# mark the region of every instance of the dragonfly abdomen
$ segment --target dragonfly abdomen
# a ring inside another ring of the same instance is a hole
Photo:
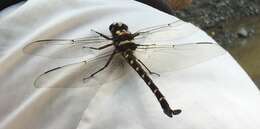
[[[140,64],[137,59],[133,54],[133,52],[132,50],[128,50],[122,53],[123,56],[131,67],[135,70],[144,81],[149,87],[152,91],[154,95],[155,95],[161,106],[165,114],[169,116],[170,117],[172,117],[172,115],[177,115],[182,111],[180,110],[172,110],[169,105],[165,98],[149,76],[148,75]]]

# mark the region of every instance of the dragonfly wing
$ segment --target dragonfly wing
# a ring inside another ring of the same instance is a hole
[[[75,39],[54,39],[38,40],[30,43],[23,48],[23,51],[27,54],[33,55],[40,56],[55,58],[66,58],[81,57],[96,53],[96,50],[90,49],[88,48],[91,47],[98,47],[110,43],[110,41],[103,38],[99,36],[94,36],[90,37]]]
[[[135,38],[133,42],[140,44],[160,43],[161,44],[170,44],[174,41],[178,41],[178,40],[187,38],[187,36],[192,36],[190,35],[196,34],[197,30],[198,31],[200,30],[195,26],[189,23],[180,20],[167,24],[153,27],[139,31],[135,32],[140,34]]]
[[[107,83],[113,80],[119,79],[124,73],[124,63],[122,59],[121,59],[119,55],[115,56],[110,65],[104,70],[92,77],[85,80],[83,79],[88,77],[93,73],[103,67],[111,54],[110,52],[109,54],[105,54],[99,57],[94,59],[66,65],[59,67],[54,68],[45,72],[42,74],[35,80],[34,85],[37,88],[74,88],[85,87],[100,86],[105,83]]]
[[[166,27],[171,26],[178,26],[179,24],[183,24],[184,22],[183,21],[178,19],[178,20],[175,21],[167,24],[165,24],[154,26],[149,27],[140,29],[141,30],[137,30],[135,33],[145,34],[146,33],[151,33],[159,30]]]
[[[176,45],[159,45],[143,46],[139,48],[135,51],[135,55],[152,71],[157,72],[162,72],[173,71],[182,69],[193,66],[194,65],[211,59],[218,56],[222,55],[226,53],[226,51],[217,44],[216,43],[204,42],[198,42],[196,43],[191,43]]]

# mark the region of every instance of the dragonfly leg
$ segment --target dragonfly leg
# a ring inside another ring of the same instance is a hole
[[[113,43],[109,44],[99,47],[95,48],[97,47],[89,47],[83,46],[83,48],[88,48],[96,50],[101,50],[108,47],[114,45],[112,44]]]
[[[132,34],[132,36],[134,39],[135,37],[140,35],[140,33],[136,33],[138,32]]]
[[[92,29],[90,30],[92,31],[103,37],[108,40],[112,40],[113,39],[103,34]]]
[[[159,76],[157,77],[160,77],[160,74],[153,72],[150,70],[149,69],[142,61],[137,58],[136,59],[141,65],[145,67],[145,68],[149,73],[149,74],[153,75],[152,74]]]
[[[145,47],[152,46],[156,46],[156,44],[135,44],[138,46],[147,46]]]
[[[93,73],[89,76],[85,78],[83,78],[83,82],[84,81],[94,76],[98,73],[105,69],[110,63],[111,62],[113,58],[116,53],[116,51],[114,51],[109,58],[105,65],[101,68],[95,72]]]

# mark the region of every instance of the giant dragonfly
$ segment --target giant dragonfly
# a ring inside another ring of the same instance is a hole
[[[188,29],[194,26],[179,20],[174,22],[142,29],[132,33],[129,30],[127,25],[121,22],[115,22],[110,25],[109,28],[111,35],[106,35],[95,30],[91,31],[95,33],[95,36],[88,36],[83,38],[73,39],[48,39],[38,40],[30,43],[24,47],[23,51],[28,54],[48,57],[53,58],[62,58],[87,57],[87,59],[81,60],[75,63],[68,64],[50,69],[43,73],[35,80],[34,85],[37,87],[47,87],[51,85],[60,85],[57,87],[73,87],[71,81],[77,81],[78,85],[99,85],[95,82],[102,82],[104,83],[113,79],[120,78],[122,72],[112,72],[120,67],[121,69],[117,71],[124,71],[125,61],[137,72],[156,97],[166,115],[170,117],[181,113],[181,109],[171,109],[166,99],[152,80],[149,75],[160,76],[159,72],[171,71],[185,68],[221,55],[225,53],[225,50],[220,47],[217,43],[209,42],[201,42],[183,43],[179,44],[174,42],[178,37],[178,35],[188,35],[185,33],[178,33],[177,29]],[[191,32],[190,35],[191,35],[197,32]],[[108,69],[111,71],[103,72]]]

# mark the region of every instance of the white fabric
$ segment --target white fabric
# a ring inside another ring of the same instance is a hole
[[[168,23],[178,20],[174,17],[147,6],[131,0],[54,0],[48,1],[31,0],[0,18],[0,118],[0,129],[123,129],[160,129],[251,129],[260,129],[260,100],[259,91],[249,77],[237,63],[228,53],[213,59],[185,69],[173,72],[161,73],[161,77],[153,77],[155,82],[166,97],[172,107],[181,108],[183,111],[180,115],[169,118],[163,114],[161,108],[150,90],[130,67],[126,67],[127,73],[119,79],[102,85],[98,87],[70,88],[61,89],[49,88],[35,88],[33,85],[34,80],[41,74],[47,70],[52,68],[80,60],[85,58],[63,59],[54,59],[37,56],[32,56],[24,54],[22,50],[25,45],[32,41],[39,39],[54,38],[52,37],[65,38],[84,37],[85,35],[92,34],[89,29],[94,29],[109,35],[108,26],[115,21],[126,22],[132,32],[141,28]],[[202,31],[191,26],[191,30],[186,28],[179,31],[182,35],[176,39],[176,43],[199,41],[214,41]],[[188,34],[194,31],[195,28],[196,33]],[[174,61],[169,59],[169,62]]]

